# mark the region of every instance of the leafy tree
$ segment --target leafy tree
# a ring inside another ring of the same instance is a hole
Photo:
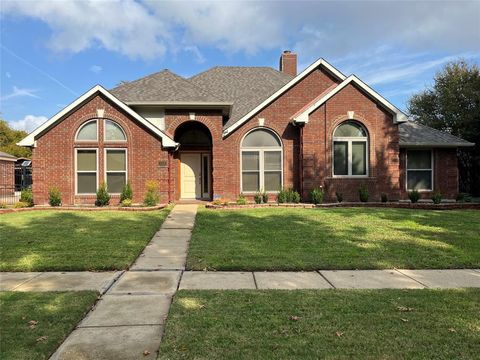
[[[470,64],[462,59],[449,63],[434,77],[434,86],[412,96],[408,104],[408,111],[416,122],[447,132],[476,144],[473,149],[459,149],[460,186],[462,191],[480,194],[480,68],[475,64]]]
[[[25,131],[11,129],[6,121],[0,118],[0,151],[5,152],[17,157],[22,157],[31,158],[31,150],[28,148],[18,146],[15,144],[28,135]]]

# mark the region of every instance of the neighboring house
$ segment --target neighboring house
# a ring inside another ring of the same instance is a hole
[[[287,51],[281,55],[279,71],[266,67],[215,67],[189,78],[184,78],[165,70],[119,86],[109,91],[97,85],[45,123],[18,144],[33,148],[33,189],[35,203],[48,203],[48,187],[55,185],[62,191],[64,204],[93,203],[98,185],[105,180],[115,199],[128,179],[132,184],[135,202],[142,202],[146,180],[158,180],[162,202],[188,199],[237,198],[240,193],[250,196],[261,190],[276,193],[280,188],[293,187],[307,200],[311,188],[324,186],[327,201],[334,201],[336,191],[341,192],[346,200],[358,201],[358,187],[363,185],[368,187],[371,201],[378,201],[382,192],[392,200],[407,198],[407,190],[418,188],[426,198],[433,191],[439,191],[447,198],[454,198],[458,190],[457,148],[474,145],[454,136],[407,121],[407,116],[354,75],[346,76],[321,58],[297,75],[297,55]]]
[[[0,151],[0,202],[2,202],[2,198],[6,196],[10,196],[14,194],[15,190],[15,163],[17,159],[16,157],[7,153]]]

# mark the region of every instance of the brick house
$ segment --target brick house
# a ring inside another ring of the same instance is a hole
[[[33,188],[35,204],[48,203],[48,187],[55,185],[62,191],[64,204],[92,204],[100,182],[106,181],[113,203],[127,180],[132,183],[135,203],[142,202],[146,180],[158,181],[162,202],[189,199],[237,198],[241,192],[249,198],[258,191],[276,192],[281,188],[292,187],[298,190],[306,201],[311,188],[324,186],[327,201],[335,201],[335,192],[341,192],[346,200],[357,201],[359,186],[368,186],[371,201],[378,201],[381,193],[386,193],[391,200],[405,199],[409,189],[418,189],[426,198],[434,191],[440,191],[445,198],[454,198],[458,191],[457,148],[472,144],[451,135],[408,121],[407,116],[354,75],[346,76],[323,59],[318,60],[297,75],[297,55],[287,51],[281,55],[279,71],[266,67],[215,67],[189,78],[184,78],[165,70],[108,90],[97,85],[42,125],[18,144],[33,148]]]

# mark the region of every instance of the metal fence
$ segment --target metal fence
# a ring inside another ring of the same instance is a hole
[[[21,164],[16,164],[15,167],[15,189],[16,191],[20,191],[29,187],[32,185],[32,170],[31,161],[25,161]]]
[[[20,196],[21,192],[16,190],[15,186],[0,186],[0,204],[11,205],[15,204],[16,203],[20,200]]]

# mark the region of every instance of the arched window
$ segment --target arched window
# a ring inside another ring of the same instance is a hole
[[[368,136],[364,127],[358,123],[353,121],[349,121],[341,124],[335,129],[333,137],[333,176],[368,176]]]
[[[121,126],[114,122],[110,120],[106,120],[105,123],[105,129],[104,131],[105,133],[104,137],[105,141],[126,141],[126,137],[125,133],[121,127]]]
[[[252,131],[246,135],[241,144],[241,176],[242,192],[251,192],[264,191],[271,192],[281,190],[283,181],[282,145],[280,140],[276,134],[269,130],[261,128]]]
[[[97,120],[92,120],[83,124],[78,130],[76,136],[76,140],[79,141],[97,141],[98,127],[98,125]]]

